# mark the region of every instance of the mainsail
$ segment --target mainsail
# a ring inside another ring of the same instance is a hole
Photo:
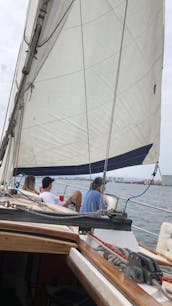
[[[103,171],[105,162],[109,170],[146,163],[156,163],[159,157],[160,129],[161,91],[162,64],[163,60],[163,43],[164,27],[163,22],[164,0],[134,0],[130,1],[116,0],[69,0],[39,1],[32,0],[29,5],[25,30],[17,64],[11,97],[10,119],[6,134],[1,145],[0,156],[3,172],[8,160],[8,172],[15,175],[20,173],[39,175],[63,175],[97,173]],[[12,153],[9,160],[8,152]]]

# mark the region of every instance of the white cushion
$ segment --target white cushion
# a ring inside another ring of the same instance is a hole
[[[161,252],[165,255],[170,256],[168,257],[172,256],[172,223],[170,223],[164,222],[161,226],[158,240],[156,250]]]

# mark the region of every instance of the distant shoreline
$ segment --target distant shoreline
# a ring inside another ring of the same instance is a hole
[[[138,179],[134,178],[128,179],[122,177],[118,178],[114,177],[107,177],[107,182],[121,183],[130,184],[134,184],[149,185],[150,183],[150,181],[152,186],[153,185],[158,185],[158,186],[162,185],[162,181],[160,180],[154,180],[151,182],[151,180],[152,179]],[[78,177],[59,177],[59,179],[64,180],[69,180],[86,181],[90,181],[90,178],[85,177],[81,177],[77,176]]]

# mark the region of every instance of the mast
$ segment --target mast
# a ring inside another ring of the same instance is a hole
[[[49,0],[43,0],[41,5],[40,6],[38,15],[34,31],[33,30],[33,35],[26,58],[25,64],[22,70],[22,77],[18,92],[17,92],[15,97],[14,106],[9,122],[8,128],[4,137],[0,150],[0,161],[2,161],[8,144],[9,138],[10,136],[14,138],[14,129],[16,125],[17,117],[18,112],[22,106],[22,100],[24,95],[26,82],[27,81],[27,77],[30,72],[32,64],[35,58],[36,52],[37,54],[37,49],[39,38],[41,34],[42,29],[47,11],[47,7],[49,2]]]

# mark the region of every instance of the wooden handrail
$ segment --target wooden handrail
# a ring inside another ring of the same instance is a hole
[[[25,234],[9,232],[7,231],[1,232],[0,230],[0,250],[3,251],[10,251],[40,253],[61,254],[69,254],[69,252],[71,248],[76,248],[77,246],[76,242],[72,242],[51,238],[46,238],[44,237]]]
[[[149,248],[149,247],[142,243],[139,243],[139,246],[143,248],[156,255],[158,255],[162,257],[163,258],[169,262],[167,263],[164,261],[160,261],[158,258],[157,261],[158,263],[164,265],[172,266],[172,258],[171,258],[168,256],[167,256],[161,252],[160,251]]]
[[[57,238],[64,239],[78,243],[79,243],[79,236],[78,234],[68,230],[61,230],[55,225],[49,225],[49,227],[46,226],[46,224],[35,224],[20,222],[10,221],[0,221],[0,230],[9,230],[14,232],[23,233],[33,233],[39,235],[48,237],[53,238]]]

